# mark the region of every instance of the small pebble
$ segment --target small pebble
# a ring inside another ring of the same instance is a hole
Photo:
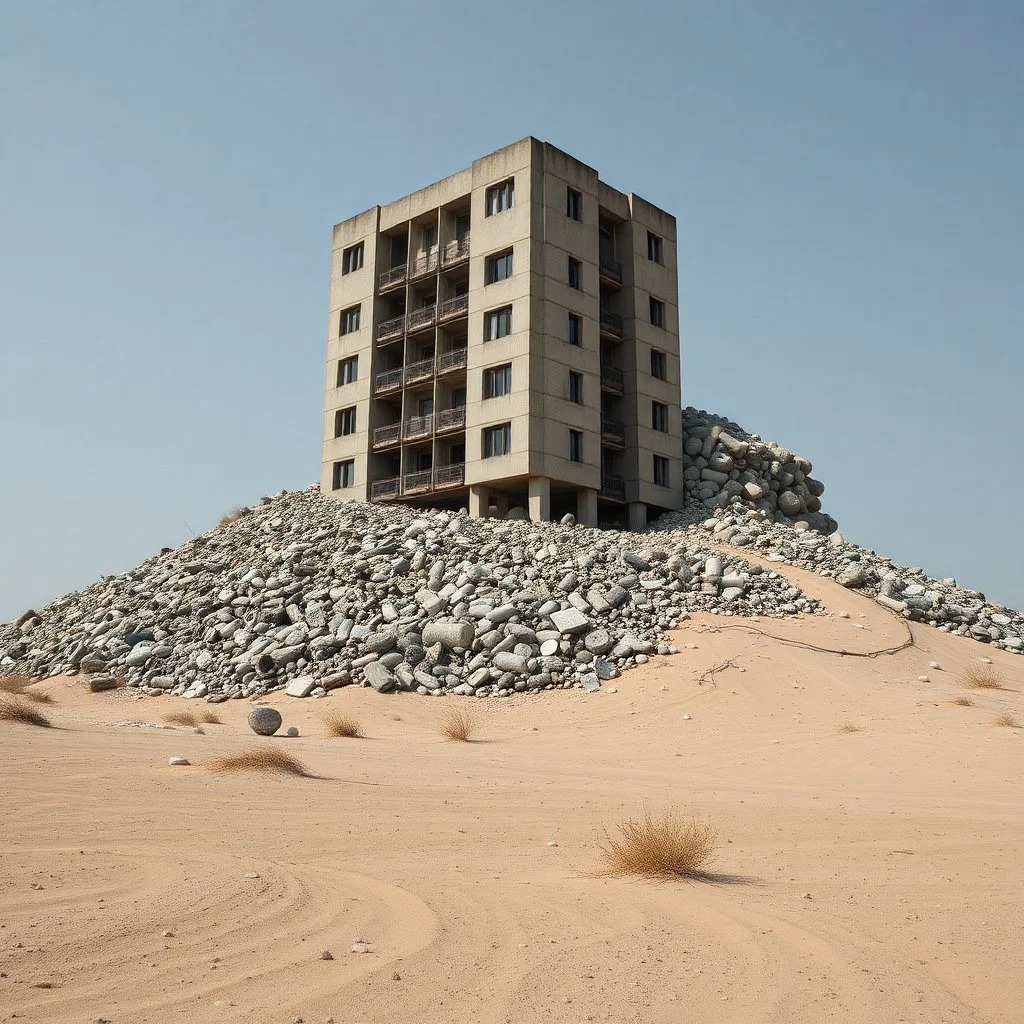
[[[691,720],[691,715],[687,713],[682,716],[684,721],[685,720],[687,721]]]
[[[323,950],[320,955],[320,959],[327,961],[332,961],[334,958],[332,954],[329,950]]]
[[[294,738],[299,737],[300,733],[298,727],[292,726],[287,729],[286,734],[287,737]]]
[[[941,665],[936,661],[929,661],[929,668],[936,670],[941,670]]]
[[[918,681],[925,682],[929,682],[931,678],[927,675],[921,675],[917,677]]]
[[[173,756],[169,758],[168,763],[171,766],[189,766],[190,762],[188,759],[182,756]]]

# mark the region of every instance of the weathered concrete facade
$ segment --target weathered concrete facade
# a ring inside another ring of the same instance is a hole
[[[548,144],[529,137],[474,162],[473,166],[386,206],[378,206],[334,226],[321,483],[324,493],[343,499],[400,501],[436,507],[467,505],[473,515],[502,515],[517,505],[541,520],[572,512],[584,523],[615,519],[641,526],[649,513],[682,506],[683,483],[675,219],[655,206],[600,182],[596,171]]]

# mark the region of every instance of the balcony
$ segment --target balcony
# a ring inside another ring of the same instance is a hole
[[[602,421],[602,437],[601,442],[604,446],[613,448],[622,449],[625,447],[625,434],[624,425],[620,422],[606,419]]]
[[[405,423],[403,434],[404,439],[409,440],[430,436],[433,432],[434,418],[432,415],[409,418]]]
[[[446,300],[441,303],[439,319],[441,322],[468,315],[468,294],[454,297]]]
[[[432,357],[406,366],[404,370],[404,382],[407,386],[414,383],[430,379],[434,375],[435,361]]]
[[[601,487],[599,492],[599,496],[614,501],[621,502],[625,502],[625,481],[622,477],[610,475],[603,475],[601,482]]]
[[[401,337],[405,327],[405,315],[388,320],[379,322],[376,329],[376,339],[378,342]]]
[[[459,348],[442,353],[437,360],[437,371],[438,375],[444,374],[465,368],[467,364],[467,348]]]
[[[458,264],[468,259],[470,246],[470,239],[468,233],[462,240],[453,240],[445,245],[442,257],[442,262],[446,267]]]
[[[436,322],[437,309],[436,305],[430,305],[411,312],[407,315],[407,331],[411,332],[431,326]]]
[[[461,486],[464,482],[465,468],[465,464],[457,464],[438,468],[434,470],[434,489],[440,489],[457,486]]]
[[[436,431],[439,433],[462,429],[465,427],[466,413],[465,406],[441,410],[436,416]]]
[[[371,482],[370,492],[371,500],[378,500],[400,496],[401,490],[401,479],[397,477],[385,479]]]
[[[409,263],[408,270],[408,276],[410,280],[413,280],[436,271],[439,265],[439,256],[436,250],[430,253],[426,253]]]
[[[622,264],[610,258],[602,256],[600,259],[599,273],[601,280],[617,285],[621,285],[623,280],[623,271]]]
[[[380,274],[379,279],[379,290],[382,292],[398,286],[405,282],[407,276],[408,266],[405,262]]]
[[[375,394],[382,394],[398,390],[402,387],[403,379],[403,368],[398,368],[378,373],[375,379]]]
[[[375,449],[389,446],[400,442],[402,426],[400,421],[399,422],[376,428],[373,432],[373,446]]]
[[[624,376],[622,370],[614,367],[601,365],[601,389],[606,392],[620,396],[624,394]]]
[[[433,470],[426,470],[404,475],[402,482],[402,495],[413,495],[428,492],[432,489],[433,483]]]
[[[600,328],[602,334],[607,334],[615,338],[621,339],[623,336],[623,321],[621,316],[606,310],[601,310],[600,315]]]

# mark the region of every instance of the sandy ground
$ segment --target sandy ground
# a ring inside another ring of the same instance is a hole
[[[246,730],[244,701],[218,707],[225,724],[194,730],[118,727],[195,706],[173,698],[134,698],[130,691],[88,696],[74,679],[37,685],[54,696],[51,731],[0,722],[4,765],[0,782],[0,1017],[36,1022],[383,1022],[872,1022],[1020,1022],[1024,1001],[1022,730],[993,725],[1000,712],[1024,716],[1024,660],[924,627],[914,628],[915,648],[875,659],[817,653],[754,634],[748,626],[816,645],[866,652],[900,643],[908,627],[871,601],[787,568],[836,615],[786,622],[702,616],[676,632],[676,643],[696,646],[615,680],[618,693],[561,692],[499,701],[457,701],[478,719],[480,742],[446,745],[436,734],[437,719],[453,701],[348,689],[321,701],[276,701],[301,738],[260,740]],[[713,821],[721,837],[714,880],[663,884],[592,878],[601,827],[673,803]],[[306,761],[319,778],[224,776],[205,771],[203,761],[257,743],[278,743]],[[955,706],[963,668],[991,655],[1008,689],[970,692],[974,706]],[[359,718],[367,739],[327,739],[319,717],[331,707]],[[736,663],[700,686],[702,672],[729,659]],[[192,759],[192,768],[168,767],[175,753]],[[374,951],[350,952],[358,936]]]

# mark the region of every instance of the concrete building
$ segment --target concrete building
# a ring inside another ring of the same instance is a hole
[[[573,512],[584,525],[608,520],[641,527],[652,514],[682,506],[683,483],[675,218],[633,194],[624,194],[602,182],[596,171],[547,143],[529,137],[475,161],[471,167],[385,206],[377,206],[334,226],[326,367],[321,489],[335,498],[401,502],[443,508],[468,506],[472,516],[501,515],[518,506],[540,521]]]

